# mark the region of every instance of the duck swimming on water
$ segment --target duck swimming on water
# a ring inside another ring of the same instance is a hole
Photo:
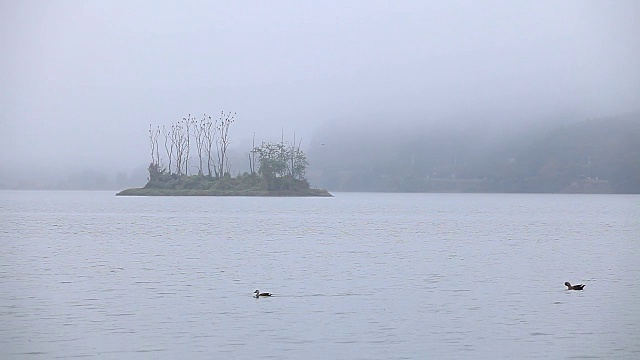
[[[567,286],[568,290],[583,290],[583,289],[585,285],[582,284],[572,285],[568,282],[565,282],[564,285]]]
[[[255,290],[254,295],[255,298],[264,297],[268,297],[272,296],[272,294],[267,292],[261,293],[260,294],[259,290]]]

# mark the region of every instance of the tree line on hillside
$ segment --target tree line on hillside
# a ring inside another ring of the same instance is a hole
[[[250,172],[231,177],[231,164],[228,157],[228,148],[231,143],[230,130],[237,114],[223,111],[217,120],[205,114],[200,120],[190,115],[168,126],[150,126],[148,132],[151,160],[149,167],[149,181],[144,188],[175,189],[219,190],[259,189],[264,190],[303,190],[309,188],[309,184],[305,177],[308,164],[307,157],[301,149],[301,140],[297,140],[294,133],[292,143],[284,142],[284,133],[279,143],[269,142],[262,142],[259,146],[255,146],[255,134],[252,148],[247,154]],[[191,173],[192,168],[196,168],[196,174]]]
[[[538,124],[505,130],[503,121],[492,126],[483,123],[449,126],[419,126],[403,128],[392,127],[393,131],[378,131],[370,128],[356,127],[337,130],[335,124],[327,126],[315,134],[325,145],[316,144],[308,151],[314,167],[309,171],[312,182],[335,191],[459,192],[519,192],[530,193],[587,192],[640,193],[640,113],[622,116],[573,122]]]

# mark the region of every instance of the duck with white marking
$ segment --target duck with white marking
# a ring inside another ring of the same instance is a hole
[[[273,294],[266,292],[262,293],[258,290],[255,290],[254,295],[255,298],[264,297],[271,297],[272,295]]]
[[[583,289],[585,285],[581,284],[579,284],[573,285],[568,282],[565,282],[564,285],[567,286],[568,290],[583,290]]]

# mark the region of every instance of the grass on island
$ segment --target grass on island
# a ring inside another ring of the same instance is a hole
[[[188,189],[169,189],[147,188],[130,188],[115,194],[119,196],[254,196],[293,197],[333,197],[327,190],[321,189],[293,190],[274,190],[270,191],[264,190],[210,190]]]
[[[265,178],[256,174],[240,174],[234,178],[227,174],[222,177],[215,177],[202,175],[182,176],[157,171],[152,165],[150,169],[150,181],[142,188],[127,189],[115,194],[121,196],[259,196],[300,197],[333,197],[328,191],[323,189],[312,189],[306,179],[296,179],[290,176]]]

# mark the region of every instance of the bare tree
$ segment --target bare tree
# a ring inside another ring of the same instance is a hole
[[[151,150],[151,163],[156,165],[158,168],[161,166],[160,162],[161,162],[160,158],[159,149],[158,138],[160,134],[160,130],[159,126],[155,130],[150,123],[149,132],[149,139]]]
[[[166,127],[164,126],[163,125],[162,130],[163,134],[165,138],[164,146],[167,153],[168,161],[168,169],[170,175],[172,171],[171,169],[173,153],[175,146],[173,139],[172,132],[174,131],[167,131]]]
[[[220,117],[220,122],[218,125],[218,131],[220,135],[217,142],[218,168],[218,176],[223,176],[226,172],[230,172],[230,164],[228,163],[227,152],[228,147],[230,143],[229,132],[230,125],[234,122],[236,113],[230,113],[225,114],[223,110]]]
[[[217,178],[218,175],[213,152],[214,144],[218,144],[216,138],[218,129],[217,125],[217,121],[213,121],[210,116],[203,119],[204,123],[203,129],[204,133],[204,147],[205,153],[207,157],[207,164],[208,176],[211,177],[212,175],[212,168]]]
[[[188,163],[190,155],[190,126],[195,117],[192,118],[189,113],[187,118],[183,118],[183,130],[182,137],[183,135],[184,157],[184,172],[188,177],[189,166],[188,168]]]
[[[182,122],[178,122],[171,126],[171,138],[174,145],[175,143],[175,154],[176,172],[179,176],[184,174],[183,173],[184,160],[186,147],[186,142],[183,131]]]
[[[252,145],[252,149],[249,153],[248,155],[249,159],[249,165],[251,175],[255,174],[256,155],[255,136],[255,131],[253,134]]]
[[[148,134],[149,132],[149,142],[151,150],[151,164],[155,164],[155,151],[154,144],[155,144],[153,140],[154,134],[152,128],[152,124],[150,124]]]
[[[227,150],[230,144],[229,128],[234,121],[236,113],[226,113],[223,110],[218,121],[204,114],[202,120],[198,120],[190,114],[185,118],[169,126],[159,126],[154,130],[151,123],[149,129],[149,142],[151,150],[151,162],[159,169],[163,167],[159,149],[159,137],[161,133],[164,137],[164,145],[167,157],[167,169],[169,174],[185,175],[189,176],[189,162],[191,155],[191,137],[195,142],[196,153],[198,158],[198,175],[204,175],[204,161],[206,161],[208,176],[222,177],[226,173],[230,173],[231,169],[227,154]],[[256,155],[250,154],[252,173],[255,171]]]
[[[198,174],[199,176],[203,174],[203,156],[202,158],[203,147],[205,144],[205,134],[207,117],[205,113],[202,120],[200,121],[193,119],[194,134],[194,138],[196,145],[196,149],[198,157],[199,162],[198,169]]]
[[[164,165],[161,156],[160,157],[159,144],[158,139],[161,133],[160,126],[157,126],[156,131],[154,138],[156,154],[156,159],[159,170],[160,168],[163,172],[164,170]]]

